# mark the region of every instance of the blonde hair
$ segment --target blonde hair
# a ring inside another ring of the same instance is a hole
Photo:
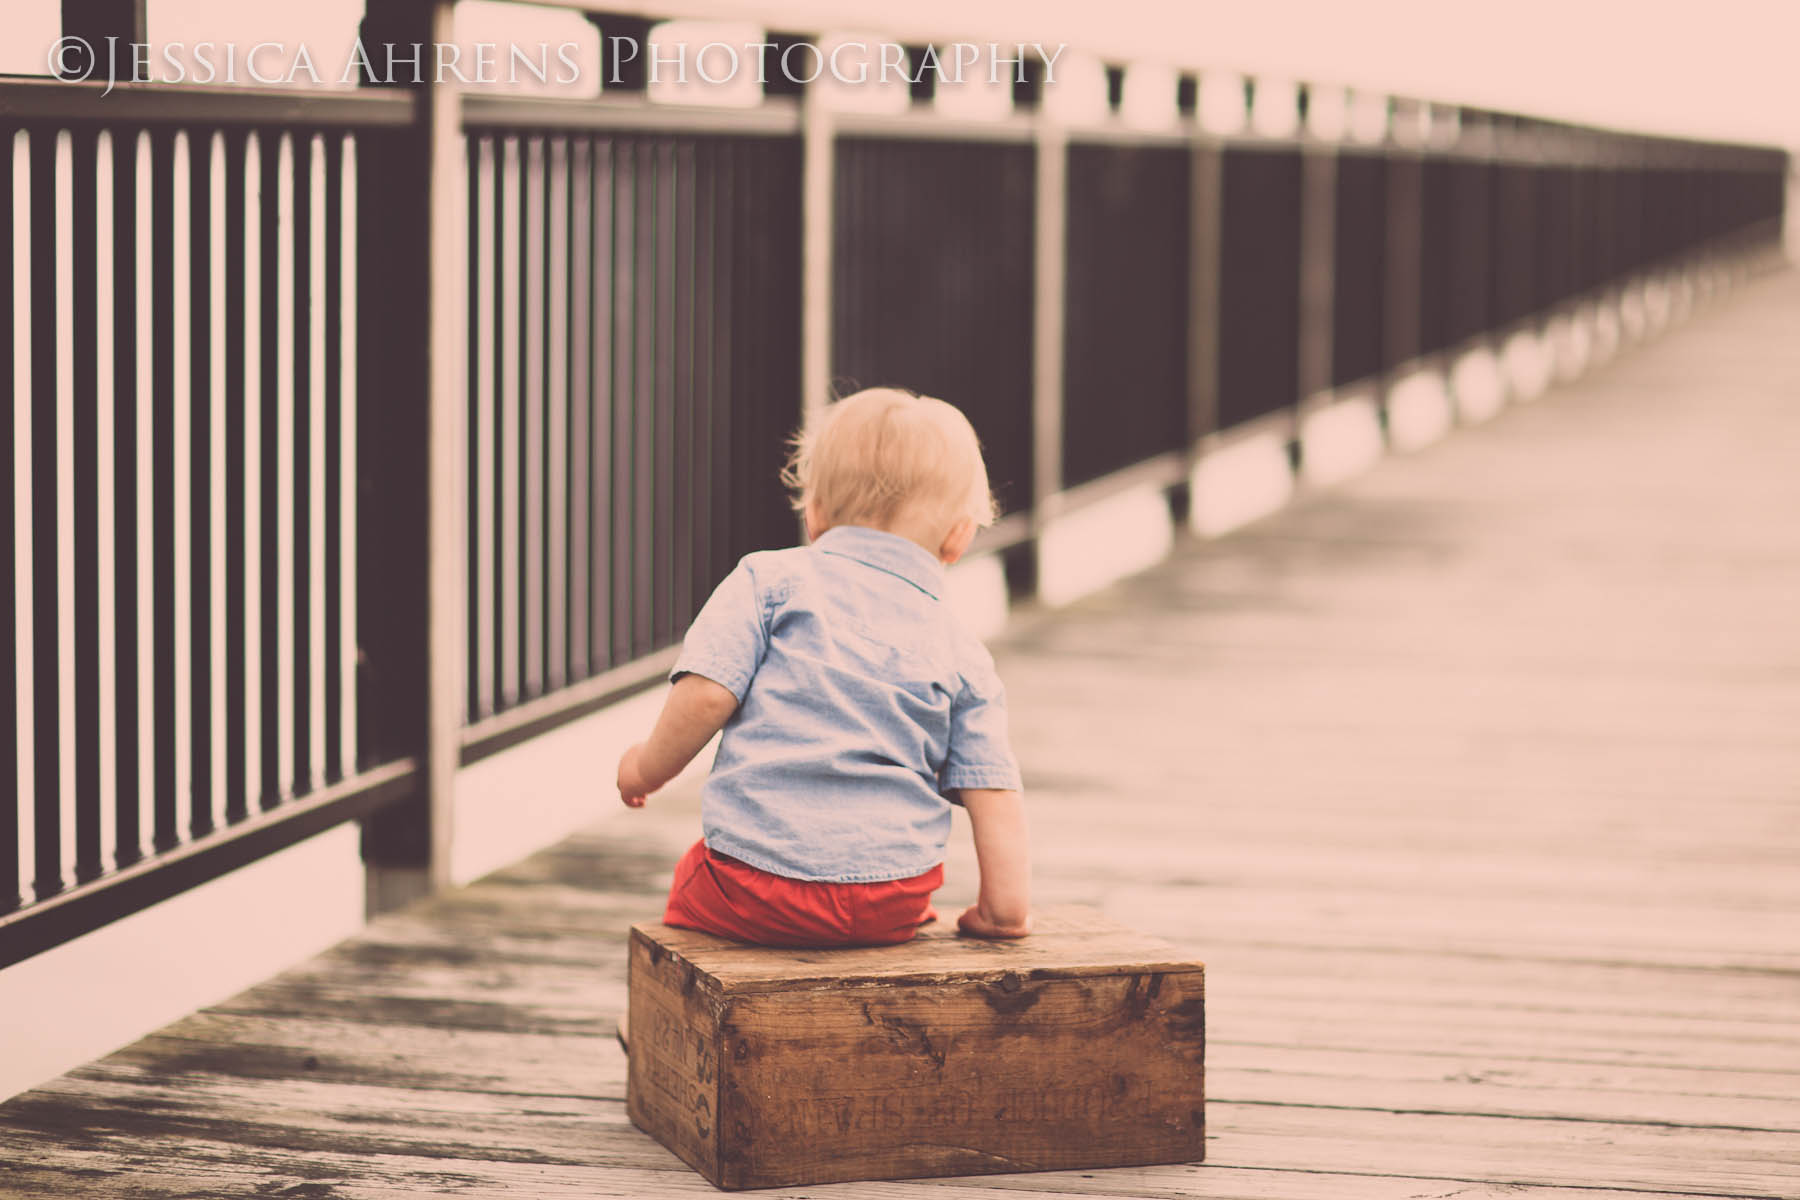
[[[792,440],[792,452],[782,476],[798,513],[813,504],[828,526],[847,524],[888,525],[903,509],[917,506],[947,529],[966,518],[982,527],[994,523],[997,513],[977,435],[963,413],[945,401],[894,388],[867,388],[826,407],[817,419]]]

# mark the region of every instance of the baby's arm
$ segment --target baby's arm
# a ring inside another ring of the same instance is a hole
[[[706,677],[689,673],[677,678],[649,739],[628,749],[620,760],[616,781],[622,802],[631,807],[643,807],[647,796],[659,789],[682,770],[731,717],[739,705],[732,691]]]
[[[957,922],[961,931],[975,936],[997,938],[1021,938],[1030,932],[1030,858],[1028,833],[1021,791],[1013,790],[962,788],[959,796],[971,819],[980,876],[978,903],[964,911]]]

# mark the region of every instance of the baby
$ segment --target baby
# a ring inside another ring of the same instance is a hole
[[[953,802],[969,812],[980,873],[979,899],[957,921],[962,933],[984,937],[1017,938],[1030,932],[1028,843],[1018,767],[1009,745],[1002,687],[986,648],[960,628],[944,599],[944,573],[996,513],[977,437],[963,414],[943,401],[891,389],[868,389],[832,405],[799,442],[783,479],[793,490],[811,545],[749,554],[719,585],[689,629],[671,677],[673,686],[649,740],[629,748],[618,765],[617,784],[623,803],[639,808],[723,728],[715,762],[703,789],[703,836],[677,865],[663,920],[752,943],[795,946],[868,945],[903,942],[936,916],[929,899],[941,882]]]

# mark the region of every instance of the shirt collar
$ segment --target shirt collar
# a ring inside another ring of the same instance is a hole
[[[941,598],[944,576],[943,564],[922,547],[903,536],[863,526],[843,525],[830,528],[813,543],[821,552],[855,560],[898,577],[935,599]]]

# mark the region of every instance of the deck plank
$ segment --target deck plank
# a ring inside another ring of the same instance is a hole
[[[1060,612],[1023,612],[996,648],[1029,781],[1040,900],[1090,904],[1207,962],[1210,1039],[1206,1165],[845,1185],[763,1193],[781,1197],[960,1200],[1007,1195],[1349,1200],[1452,1196],[1598,1200],[1800,1196],[1800,622],[1800,474],[1790,467],[1800,438],[1800,274],[1771,276],[1591,377],[1213,543],[1184,542],[1167,564]],[[686,788],[596,826],[476,884],[378,921],[347,944],[0,1107],[0,1193],[60,1197],[699,1196],[717,1193],[624,1119],[624,1059],[611,1035],[624,999],[625,929],[656,917],[674,859],[697,832],[697,798]],[[972,898],[974,861],[960,813],[941,908]]]

